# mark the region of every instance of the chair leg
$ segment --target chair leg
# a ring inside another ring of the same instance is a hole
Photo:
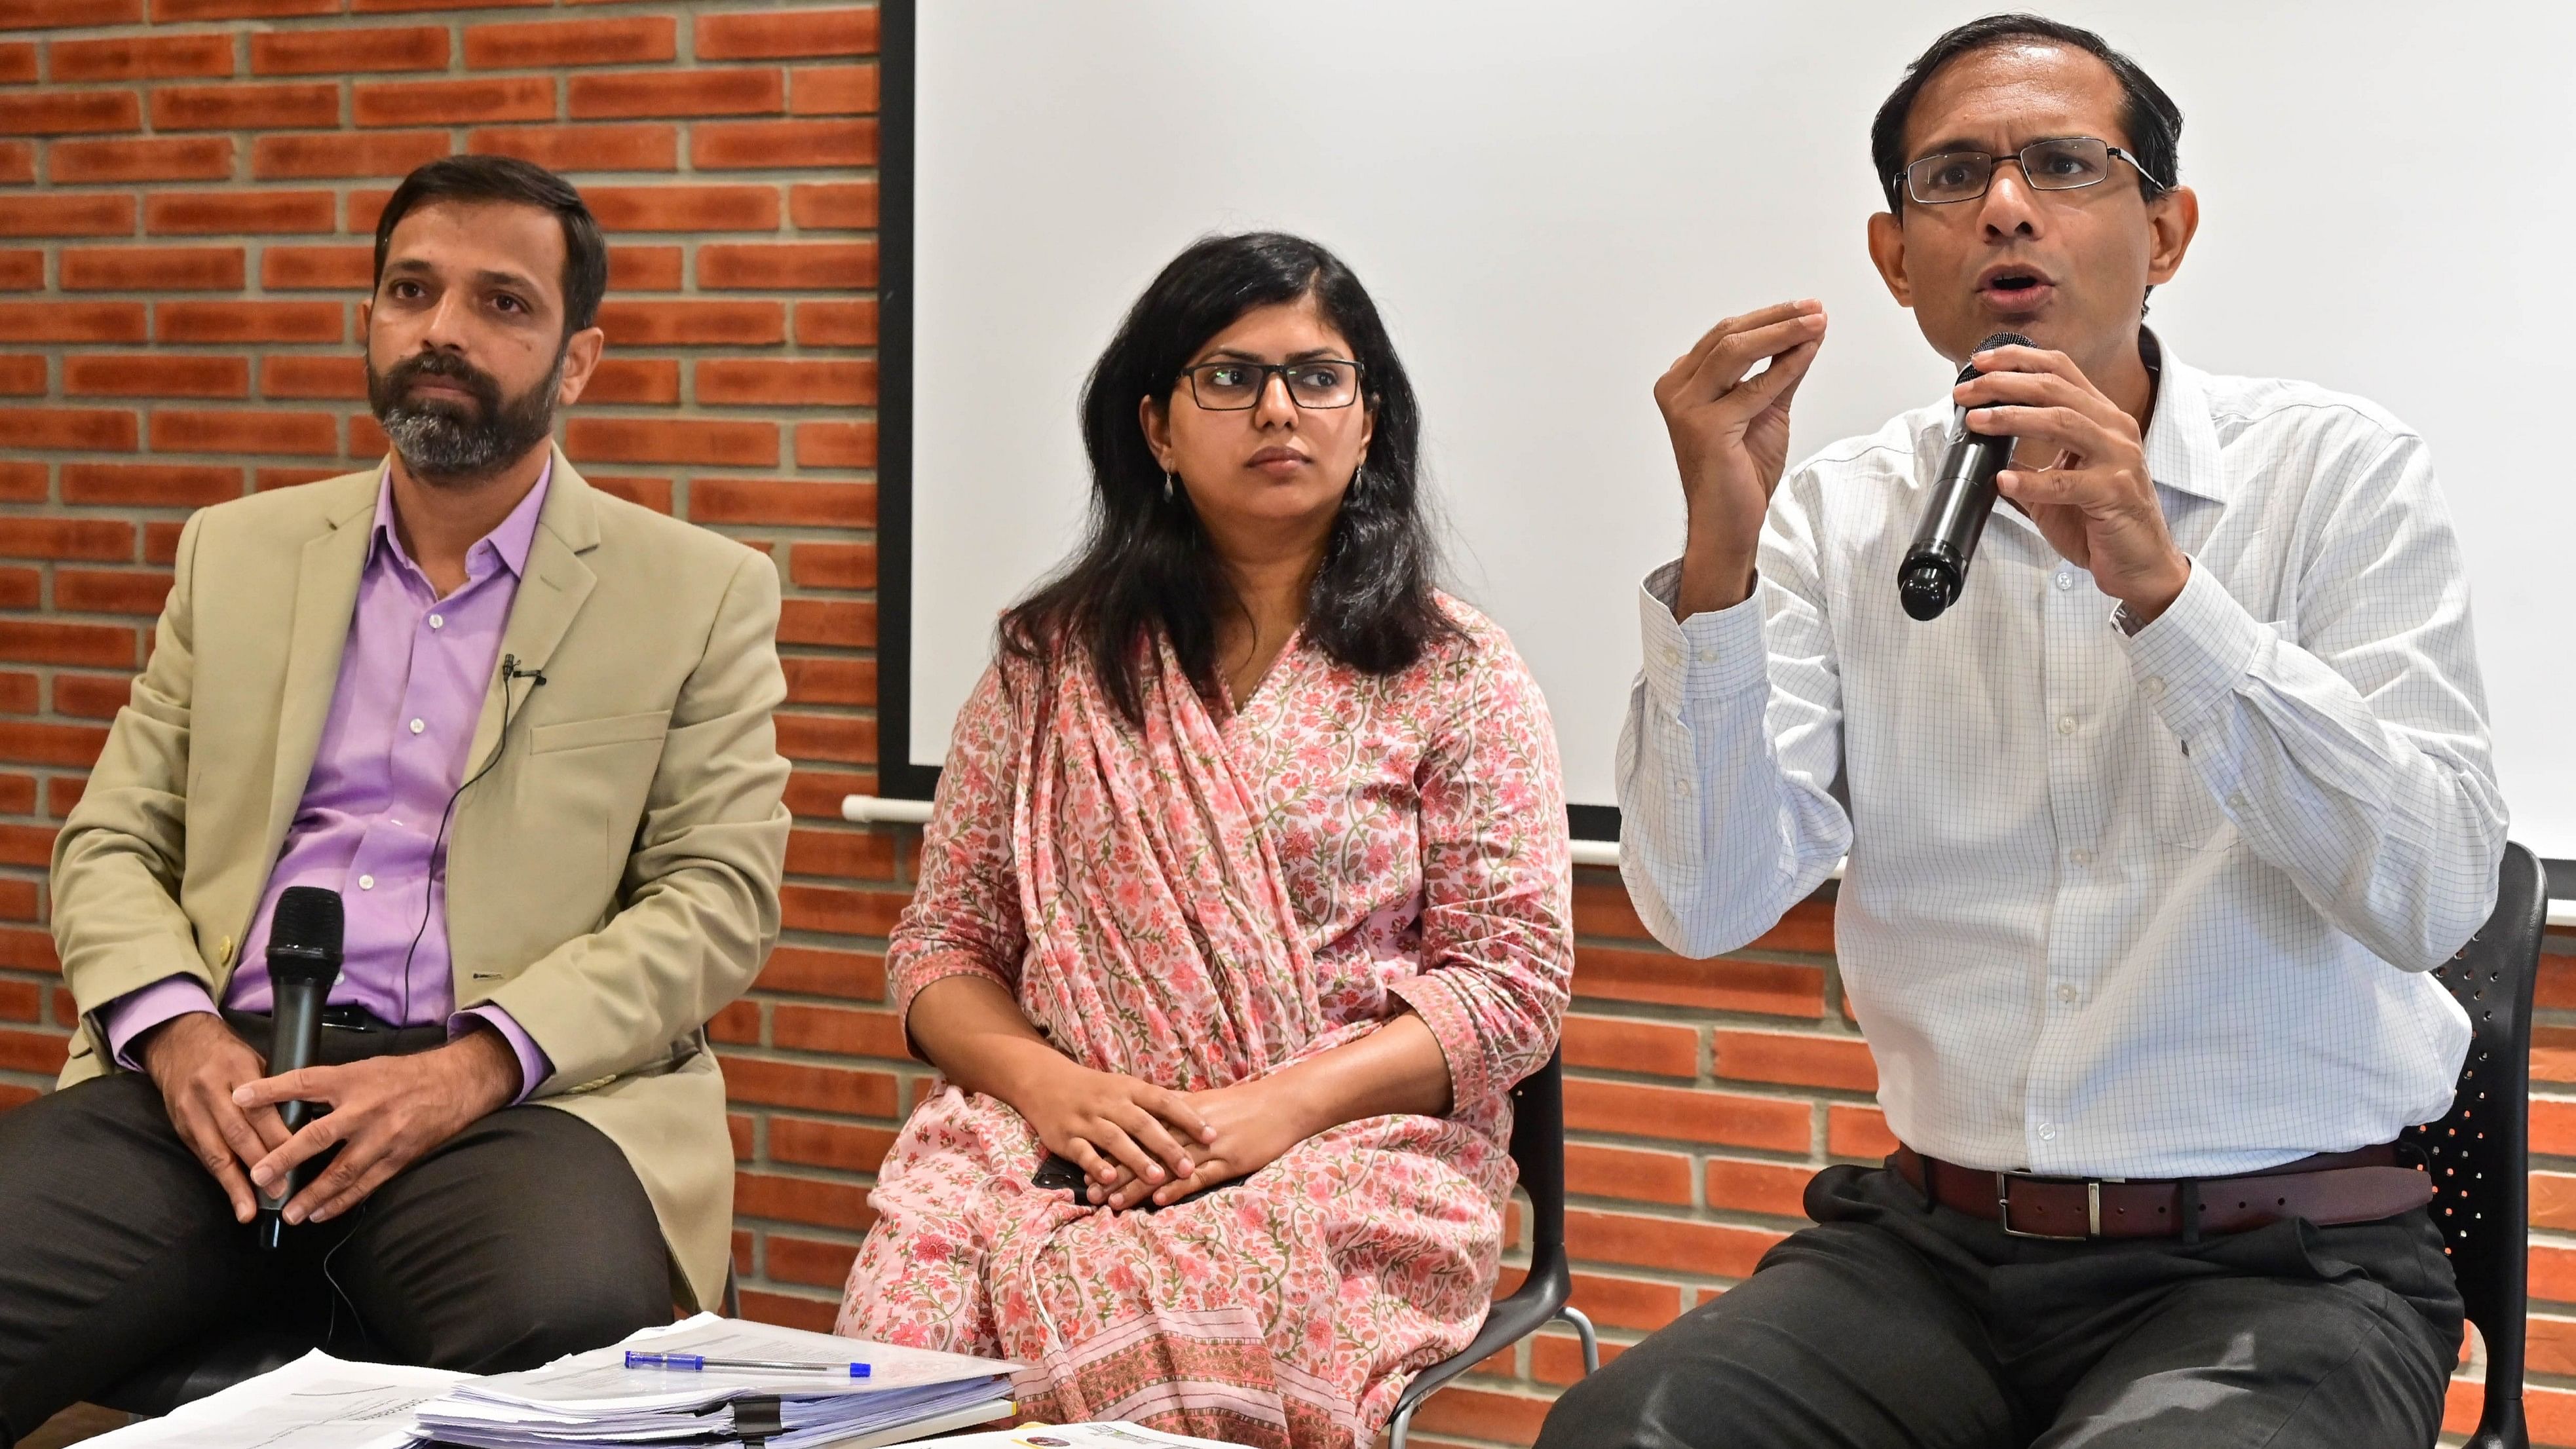
[[[1407,1404],[1399,1408],[1389,1427],[1388,1449],[1406,1449],[1410,1422],[1416,1405]]]
[[[1572,1325],[1578,1332],[1586,1376],[1599,1371],[1599,1353],[1596,1332],[1588,1316],[1569,1304],[1560,1309],[1557,1316]]]

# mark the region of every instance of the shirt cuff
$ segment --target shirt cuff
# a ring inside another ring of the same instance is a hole
[[[96,1016],[103,1027],[112,1060],[130,1072],[144,1069],[129,1049],[135,1041],[151,1029],[177,1017],[198,1012],[214,1013],[217,1009],[205,985],[191,976],[174,975],[130,992],[100,1007]]]
[[[2187,742],[2204,733],[2225,710],[2271,634],[2217,580],[2213,571],[2195,564],[2183,590],[2161,615],[2125,639],[2138,685],[2177,737]]]
[[[1645,674],[1651,695],[1667,702],[1677,713],[1685,703],[1715,700],[1768,685],[1768,661],[1759,580],[1748,598],[1729,608],[1696,614],[1686,621],[1673,617],[1673,600],[1677,592],[1680,564],[1678,559],[1651,572],[1644,580],[1639,600]]]
[[[451,1042],[473,1028],[472,1017],[488,1024],[509,1044],[517,1059],[523,1084],[510,1105],[526,1102],[553,1073],[551,1060],[503,1006],[486,1004],[465,1010],[450,1018],[448,1029]]]
[[[1431,1031],[1445,1058],[1451,1081],[1451,1115],[1456,1116],[1482,1104],[1498,1090],[1507,1090],[1511,1083],[1496,1083],[1492,1055],[1487,1048],[1475,1013],[1452,984],[1440,979],[1440,972],[1433,969],[1391,984],[1389,992],[1410,1006]]]

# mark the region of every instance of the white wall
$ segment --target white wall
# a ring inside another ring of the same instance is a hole
[[[1081,379],[1132,298],[1181,245],[1207,231],[1270,225],[1310,234],[1345,255],[1377,296],[1425,402],[1433,478],[1448,519],[1454,586],[1506,625],[1548,692],[1574,801],[1613,804],[1612,749],[1636,657],[1635,582],[1679,543],[1679,490],[1648,387],[1665,364],[1717,317],[1788,296],[1823,297],[1833,333],[1798,406],[1799,455],[1939,394],[1948,374],[1867,266],[1863,219],[1882,204],[1867,163],[1866,124],[1905,62],[1944,27],[1992,6],[1915,0],[1799,4],[1312,1],[1299,5],[940,0],[920,7],[916,357],[916,582],[911,759],[938,764],[954,712],[986,660],[992,616],[1072,545],[1087,485],[1073,415]],[[2374,397],[2430,438],[2469,552],[2500,763],[2519,836],[2553,857],[2576,857],[2576,661],[2576,477],[2551,425],[2576,402],[2567,335],[2576,318],[2576,6],[2162,1],[2046,5],[2050,13],[2102,29],[2156,75],[2186,110],[2182,178],[2202,195],[2204,225],[2182,277],[2155,297],[2154,324],[2179,355],[2213,371],[2297,376]]]

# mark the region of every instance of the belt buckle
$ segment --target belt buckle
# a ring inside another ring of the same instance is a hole
[[[2088,1231],[2075,1233],[2053,1233],[2021,1230],[2012,1225],[2009,1185],[2012,1174],[1998,1170],[1995,1175],[1998,1226],[2007,1236],[2046,1241],[2079,1242],[2097,1239],[2101,1233],[2101,1180],[2084,1179],[2087,1203]]]

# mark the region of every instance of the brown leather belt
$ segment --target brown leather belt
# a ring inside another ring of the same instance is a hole
[[[1887,1162],[1910,1185],[1924,1192],[1928,1167],[1932,1202],[1998,1225],[2011,1236],[2072,1241],[2246,1232],[2290,1217],[2328,1226],[2381,1220],[2424,1207],[2435,1194],[2430,1174],[2399,1164],[2393,1144],[2310,1157],[2263,1171],[2220,1178],[2172,1180],[2067,1179],[1968,1168],[1924,1157],[1901,1145]]]

